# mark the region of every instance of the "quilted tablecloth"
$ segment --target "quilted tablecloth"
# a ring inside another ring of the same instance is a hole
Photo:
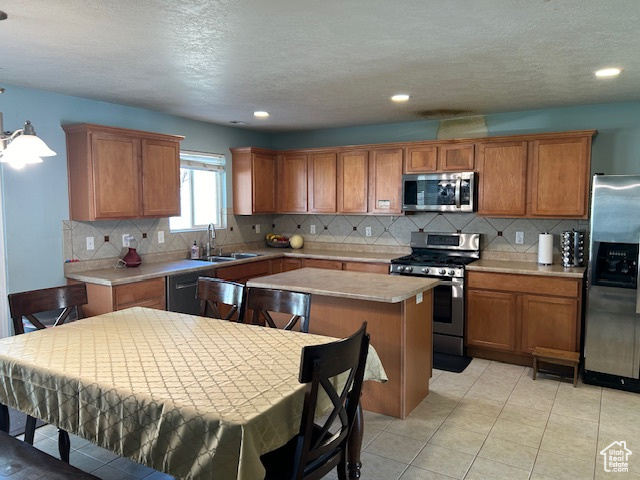
[[[221,479],[255,480],[265,477],[259,455],[280,447],[298,432],[305,387],[297,381],[302,347],[336,340],[328,337],[247,325],[183,314],[137,307],[81,320],[60,326],[0,340],[0,402],[57,426],[121,455],[183,479]],[[365,379],[385,381],[386,375],[375,350],[370,346]]]

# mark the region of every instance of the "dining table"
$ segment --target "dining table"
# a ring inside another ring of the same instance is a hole
[[[7,418],[0,423],[8,428],[7,405],[127,458],[182,479],[232,480],[256,480],[264,478],[265,472],[260,456],[285,444],[298,433],[306,386],[298,381],[302,347],[336,341],[333,337],[282,330],[148,308],[133,307],[26,334],[0,339],[0,413]],[[387,377],[376,351],[370,346],[364,379],[385,382]]]

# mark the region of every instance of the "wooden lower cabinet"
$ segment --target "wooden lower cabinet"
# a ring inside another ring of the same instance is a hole
[[[470,345],[495,349],[512,352],[516,352],[516,324],[514,320],[516,316],[516,296],[510,293],[474,290],[469,290],[467,295],[468,319],[466,344]]]
[[[216,277],[227,280],[233,281],[245,284],[249,279],[269,275],[271,272],[271,265],[269,260],[258,261],[218,268],[216,270]]]
[[[580,351],[581,316],[582,300],[582,279],[553,277],[532,275],[475,272],[470,271],[468,276],[466,334],[465,343],[469,355],[527,365],[531,365],[531,354],[536,347],[545,347],[576,352]]]
[[[319,259],[311,258],[303,258],[302,261],[302,266],[304,267],[319,268],[337,270],[342,270],[343,268],[342,261],[328,260]]]
[[[82,308],[86,316],[93,316],[136,306],[166,310],[166,297],[165,276],[153,279],[121,285],[113,286],[109,286],[87,283],[87,288],[88,304]]]

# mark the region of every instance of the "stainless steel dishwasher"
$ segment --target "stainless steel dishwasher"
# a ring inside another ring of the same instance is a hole
[[[194,272],[187,273],[168,276],[166,284],[167,291],[166,294],[167,304],[166,309],[170,311],[197,315],[199,312],[199,302],[197,298],[197,281],[199,276],[215,276],[215,269],[209,270],[201,270]]]

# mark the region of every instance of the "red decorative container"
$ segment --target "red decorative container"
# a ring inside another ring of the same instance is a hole
[[[128,248],[128,252],[123,259],[125,263],[126,267],[136,267],[140,266],[142,262],[141,258],[137,252],[135,248]]]

